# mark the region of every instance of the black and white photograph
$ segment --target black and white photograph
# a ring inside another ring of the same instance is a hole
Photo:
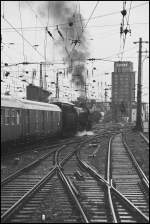
[[[1,223],[149,223],[149,1],[1,1]]]

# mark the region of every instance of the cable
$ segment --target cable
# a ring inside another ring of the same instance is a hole
[[[80,21],[81,27],[83,31],[83,26],[81,17],[80,8],[80,0],[79,2],[79,9]]]
[[[117,53],[107,57],[106,57],[102,59],[112,58],[114,56],[118,56],[116,55],[123,53],[121,52],[119,53]],[[123,51],[125,52],[130,51],[136,48],[136,46],[133,47],[128,49],[129,50]]]
[[[34,14],[38,19],[40,23],[44,26],[44,24],[40,19],[37,14],[32,7],[29,2],[30,1],[25,1],[26,3]]]
[[[46,65],[47,57],[47,51],[46,53],[47,46],[47,31],[45,28],[45,35],[44,48],[44,52],[45,56],[44,54],[45,58],[45,63]],[[48,27],[49,21],[49,15],[50,3],[48,6],[48,18],[47,22],[46,27]],[[46,79],[44,79],[44,85],[46,88],[47,83],[46,85]],[[46,68],[45,70],[45,77],[46,75]]]
[[[114,12],[102,15],[93,17],[91,19],[101,18],[107,16],[114,15],[120,13],[120,11],[114,11]],[[131,8],[134,9],[138,7],[140,7],[149,3],[148,2],[144,3],[137,5]],[[127,10],[128,10],[128,9],[127,8]]]
[[[113,57],[118,55],[118,53],[117,53],[114,54],[100,59],[102,60],[109,59],[109,58],[113,58]],[[17,63],[11,64],[7,66],[2,66],[0,67],[5,67],[16,66],[24,63],[19,62],[21,63]],[[137,48],[136,47],[135,45],[134,47],[130,48],[123,52],[128,52],[133,50]],[[55,61],[53,64],[64,64],[63,60],[61,63],[61,61],[56,63]],[[39,64],[42,62],[30,62],[32,63],[28,63],[31,64]],[[47,65],[53,65],[49,62],[47,62]],[[122,52],[119,53],[120,55],[121,53]],[[62,69],[64,68],[59,68]],[[54,70],[53,68],[52,70]]]
[[[106,58],[101,58],[101,60],[105,60],[106,62],[106,59],[113,58],[113,57],[118,55],[118,53],[115,54],[114,54],[110,56],[104,57]],[[4,67],[7,68],[5,67],[16,66],[24,63],[14,63],[16,64],[12,64],[7,66],[1,66],[3,69]],[[131,48],[130,48],[123,52],[133,51],[132,50],[136,48],[136,46],[135,46]],[[40,64],[40,62],[32,62],[29,64]],[[54,61],[54,64],[65,64],[61,62],[59,62],[55,63]],[[53,65],[51,63],[47,62],[47,65]],[[47,69],[52,71],[56,69]],[[58,68],[60,69],[64,69],[64,67],[62,68]],[[72,68],[70,67],[72,66],[68,67],[66,68]],[[112,62],[114,61],[109,60]],[[119,53],[120,55],[121,53],[122,52]]]
[[[3,18],[16,32],[30,45],[43,59],[44,57],[38,50],[34,48],[30,42],[23,36],[22,35],[22,34],[18,32],[14,26],[5,18]]]
[[[132,1],[130,1],[130,5],[129,12],[127,20],[127,25],[129,25],[129,21],[130,13],[131,9]]]
[[[45,29],[45,25],[43,28],[42,26],[40,27],[34,26],[36,27],[24,27],[24,28],[22,27],[23,30],[27,32],[27,31],[30,32],[35,31],[37,29],[41,30],[39,29]],[[118,26],[121,24],[110,24],[106,25],[94,26],[87,26],[87,28],[93,28],[108,27]],[[4,32],[17,32],[15,31],[11,28],[2,28],[0,29]],[[150,24],[148,22],[144,22],[142,23],[131,23],[131,25],[145,25],[143,24],[148,25]],[[15,29],[19,30],[22,28],[19,27]],[[52,26],[48,26],[48,28],[50,27]]]
[[[98,0],[93,10],[92,11],[92,12],[86,24],[83,28],[81,33],[79,37],[79,41],[80,39],[83,34],[84,30],[89,22],[91,18],[94,13],[95,10],[99,3],[99,2]],[[69,58],[71,54],[74,49],[75,49],[76,45],[77,44],[75,44],[69,54]]]
[[[121,56],[121,60],[122,62],[125,46],[126,40],[126,36],[129,31],[131,34],[131,31],[129,27],[128,29],[129,25],[129,20],[131,8],[132,2],[131,0],[130,5],[129,11],[128,18],[127,20],[126,16],[127,12],[125,8],[126,4],[126,1],[124,1],[123,4],[123,11],[121,11],[121,13],[123,16],[121,25],[120,30],[120,51],[121,49],[121,37],[123,37],[123,45],[122,50],[123,48]],[[124,28],[124,20],[126,17],[126,23],[127,22],[125,30]]]
[[[22,23],[21,10],[20,6],[21,2],[19,0],[18,4],[19,8],[20,21],[21,27],[21,31],[23,37]],[[23,56],[25,62],[25,58],[24,45],[24,40],[22,36],[22,41],[23,47],[22,45],[23,49]]]
[[[35,48],[37,44],[37,30],[36,32],[37,26],[37,16],[35,16],[35,25],[36,29],[34,30],[35,32]]]
[[[127,22],[127,26],[129,26],[129,20],[131,8],[132,2],[131,0],[130,5],[129,12]],[[126,33],[125,36],[123,47],[123,51],[122,58],[123,58],[124,51],[126,39]],[[127,27],[126,28],[127,30]],[[129,29],[130,31],[130,28]],[[122,60],[121,59],[121,61],[122,61]]]
[[[2,16],[4,19],[5,9],[5,1],[3,1],[3,7],[2,12]]]
[[[85,29],[91,18],[94,13],[95,10],[99,3],[99,1],[97,1],[97,2],[88,20],[86,24],[83,28],[83,30]],[[82,31],[82,32],[83,32],[84,31]]]

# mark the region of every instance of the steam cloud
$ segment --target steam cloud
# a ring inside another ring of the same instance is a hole
[[[86,38],[86,34],[85,29],[83,33],[83,29],[82,16],[79,12],[76,12],[80,10],[76,10],[76,6],[75,2],[71,1],[45,1],[40,4],[38,11],[39,10],[40,17],[41,16],[45,18],[47,17],[47,12],[49,7],[50,11],[50,16],[54,19],[56,24],[62,24],[55,28],[57,28],[58,37],[54,37],[56,45],[61,49],[61,53],[69,67],[69,71],[72,75],[72,80],[77,86],[82,85],[80,86],[84,85],[84,81],[85,61],[86,59],[89,55],[88,48],[88,44]]]

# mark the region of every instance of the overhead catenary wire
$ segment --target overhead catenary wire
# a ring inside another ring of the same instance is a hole
[[[36,49],[35,49],[31,43],[19,32],[18,33],[18,29],[17,31],[16,28],[4,17],[3,19],[17,32],[28,44],[29,45],[43,58],[45,59],[43,55]]]
[[[34,32],[39,29],[39,30],[44,29],[45,29],[45,26],[34,26],[30,27],[22,27],[23,30],[27,32],[28,30],[28,32],[32,32],[32,31]],[[121,24],[117,23],[119,24],[111,24],[101,25],[97,25],[87,26],[87,28],[93,28],[108,27],[115,27],[115,26],[117,27]],[[4,32],[17,32],[12,28],[2,28],[0,29]],[[137,23],[132,23],[129,25],[141,25],[141,26],[145,25],[149,25],[149,22],[141,22]],[[21,27],[16,27],[16,30],[21,30]],[[51,27],[50,24],[47,28]],[[76,27],[78,27],[77,25]]]
[[[109,59],[114,57],[118,55],[118,53],[117,53],[114,54],[106,57],[101,58],[102,62],[104,59],[106,62],[106,59]],[[9,64],[11,65],[8,64],[7,66],[3,65],[5,66],[2,65],[1,67],[17,66],[23,64],[23,62],[18,62],[20,63]],[[45,63],[48,65],[59,64],[66,64],[62,61],[58,62],[54,62],[53,64],[50,62]],[[135,45],[134,47],[130,48],[125,51],[124,52],[128,52],[133,50],[137,48],[136,47]],[[31,62],[28,64],[39,64],[42,62]],[[60,68],[58,69],[62,69],[64,68]],[[119,53],[120,55],[122,52]],[[52,70],[54,70],[53,68]]]
[[[15,32],[16,32],[16,31],[15,30]]]
[[[2,10],[2,17],[6,16],[5,15],[5,1],[3,1]]]
[[[131,9],[132,1],[130,1],[130,5],[129,10],[127,21],[127,25],[129,25],[129,20]]]
[[[111,37],[113,35],[109,36],[111,35],[108,36]],[[8,48],[10,47],[6,45]],[[116,33],[117,32],[113,33],[116,34]],[[122,53],[117,53],[120,54]],[[115,55],[117,55],[116,53]],[[106,38],[106,37],[105,36],[105,38]],[[101,37],[101,39],[102,39],[102,38]],[[5,44],[4,43],[4,45],[5,45]],[[129,48],[129,50],[130,50],[130,49]],[[128,51],[128,50],[127,49],[127,51]],[[126,52],[126,51],[125,50],[125,52]]]
[[[130,5],[129,12],[127,20],[127,26],[129,26],[129,21],[130,13],[131,9],[132,1],[130,1]],[[123,52],[124,52],[125,45],[126,39],[126,35],[125,33],[125,37],[123,45]],[[123,53],[122,55],[123,58]],[[127,27],[126,28],[127,30]]]
[[[97,16],[93,17],[92,16],[90,20],[101,18],[108,16],[115,15],[116,14],[120,14],[120,11],[116,11],[109,13]],[[131,8],[133,10],[134,9],[148,4],[148,2],[144,2],[146,3],[143,3],[136,5]],[[49,27],[56,27],[56,25],[60,26],[69,24],[67,23],[61,23],[59,24],[52,25]],[[87,20],[89,19],[81,19],[82,22]],[[78,19],[74,22],[80,22],[80,19]]]
[[[33,13],[37,18],[43,27],[44,25],[44,24],[41,20],[38,15],[38,13],[36,13],[36,12],[32,7],[29,1],[25,1],[26,3],[29,7]]]
[[[97,2],[88,20],[83,28],[82,34],[84,30],[88,24],[91,18],[94,13],[94,12],[96,9],[99,3],[99,1],[97,1]]]
[[[35,16],[35,25],[36,29],[34,30],[35,32],[35,42],[34,46],[36,47],[37,43],[37,16]]]
[[[26,2],[31,10],[37,18],[41,24],[44,28],[45,30],[46,28],[46,31],[52,38],[53,39],[54,39],[53,36],[49,30],[48,32],[48,22],[46,27],[45,27],[44,23],[43,23],[37,14],[39,14],[35,12],[37,11],[34,10],[29,2],[30,1],[26,1]],[[48,4],[48,21],[49,19],[49,12],[50,4]]]
[[[93,9],[91,14],[90,15],[88,20],[83,28],[81,33],[79,37],[79,41],[80,39],[83,34],[84,30],[89,22],[91,18],[94,13],[94,12],[97,7],[99,3],[99,1],[97,1],[96,5],[94,7],[94,9]],[[69,54],[69,58],[72,52],[75,48],[76,46],[76,45],[75,43],[71,50]]]
[[[20,21],[21,27],[22,39],[22,43],[23,47],[22,45],[23,53],[24,62],[26,60],[25,57],[25,53],[24,44],[23,31],[22,26],[22,22],[21,9],[21,1],[18,2],[19,9]]]
[[[80,8],[80,0],[79,2],[79,11],[80,19],[79,17],[80,21],[80,22],[82,30],[83,30],[83,26],[81,17]]]
[[[120,52],[121,50],[121,46],[122,44],[122,48],[121,59],[122,62],[125,46],[126,40],[126,36],[128,32],[131,33],[131,31],[129,27],[129,20],[131,8],[132,2],[131,0],[129,9],[128,18],[126,18],[127,13],[126,6],[126,1],[123,1],[123,10],[121,12],[122,16],[123,16],[121,25],[120,29]],[[126,20],[126,26],[125,23],[125,18]],[[121,44],[121,41],[122,42],[124,43]]]

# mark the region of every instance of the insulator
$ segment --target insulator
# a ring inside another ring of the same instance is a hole
[[[121,26],[120,28],[120,34],[124,33],[123,32],[123,28]]]
[[[6,70],[5,77],[9,77],[7,76],[11,73],[7,71]]]
[[[73,26],[73,22],[69,22],[69,25],[70,27]]]
[[[130,31],[126,28],[124,31],[125,35]]]
[[[127,13],[127,11],[125,9],[121,11],[121,13],[123,16],[124,17]]]

